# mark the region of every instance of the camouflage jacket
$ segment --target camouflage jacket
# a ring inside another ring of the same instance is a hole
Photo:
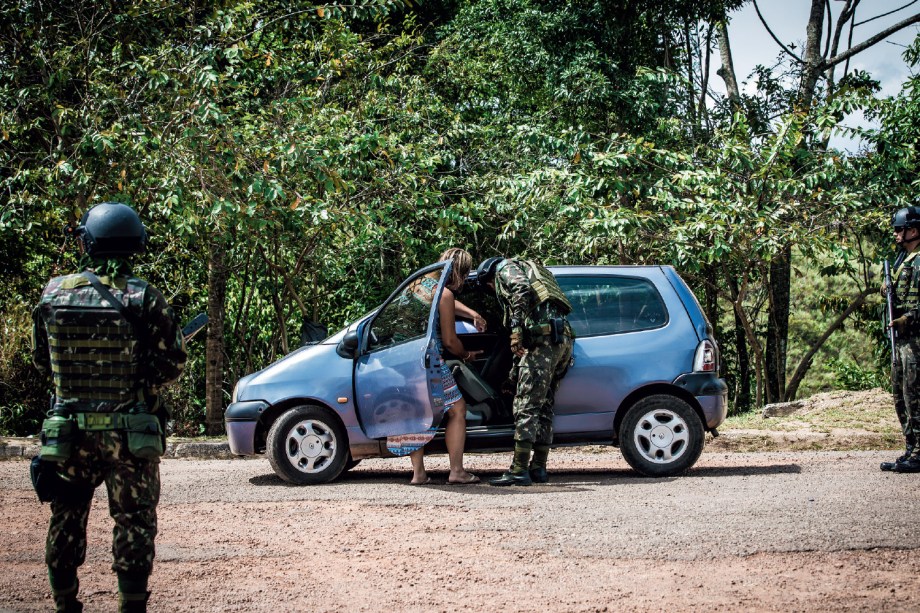
[[[141,329],[137,330],[95,290],[84,276],[77,274],[53,278],[45,288],[39,303],[33,311],[32,359],[40,372],[52,372],[55,384],[57,407],[80,411],[103,412],[154,408],[147,406],[160,387],[177,379],[182,372],[187,356],[183,337],[173,312],[161,292],[136,277],[118,276],[111,278],[101,275],[100,280],[140,323]]]
[[[536,324],[545,323],[549,318],[564,315],[552,302],[540,302],[537,293],[533,288],[526,272],[519,260],[513,259],[506,259],[498,265],[495,276],[495,283],[496,295],[503,310],[503,323],[510,331],[521,331]]]

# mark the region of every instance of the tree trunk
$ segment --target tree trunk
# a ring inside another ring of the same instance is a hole
[[[762,406],[765,363],[764,351],[756,336],[753,322],[746,316],[743,305],[747,288],[747,279],[739,286],[735,278],[727,276],[736,321],[736,325],[740,323],[745,335],[748,344],[754,353],[756,382],[755,395],[755,406]]]
[[[818,81],[824,69],[824,59],[821,53],[821,41],[823,33],[825,10],[825,0],[812,0],[812,4],[807,29],[803,70],[798,93],[798,98],[802,111],[807,110],[813,100]]]
[[[229,274],[224,258],[223,248],[219,241],[215,241],[211,247],[208,266],[208,310],[209,322],[207,334],[206,357],[206,431],[207,435],[218,435],[223,433],[224,329],[224,311],[228,278]]]
[[[765,389],[767,402],[778,402],[785,398],[787,350],[789,327],[792,247],[787,246],[771,261],[769,280],[769,312],[766,345],[766,360]],[[798,94],[798,98],[801,110],[805,112],[812,103],[818,80],[822,74],[823,58],[820,50],[825,12],[825,0],[812,0],[806,40],[803,71]]]
[[[811,346],[809,350],[800,362],[789,382],[785,396],[784,401],[790,401],[795,400],[799,385],[810,368],[814,357],[831,335],[834,332],[841,327],[846,318],[862,305],[867,297],[875,291],[871,288],[862,291],[858,296],[856,296],[844,312],[839,315],[828,327],[817,341]]]
[[[770,265],[769,284],[769,309],[766,346],[766,362],[765,383],[766,401],[769,403],[781,401],[784,395],[785,387],[787,352],[787,344],[789,329],[791,271],[791,248],[787,246],[782,252],[773,259]]]
[[[737,360],[737,374],[738,378],[733,406],[737,412],[744,412],[752,408],[751,385],[751,366],[746,333],[743,321],[736,310],[733,310],[735,326],[734,330]],[[730,277],[727,281],[733,303],[738,300],[739,290],[736,280]]]
[[[748,352],[744,327],[736,312],[734,315],[735,323],[734,327],[737,357],[737,374],[738,380],[736,388],[736,393],[733,404],[736,412],[741,413],[752,409],[750,358]]]
[[[717,74],[722,78],[725,84],[728,97],[735,111],[741,111],[741,105],[740,92],[733,64],[733,58],[729,41],[727,26],[724,19],[715,24],[718,44],[722,67],[717,70]]]

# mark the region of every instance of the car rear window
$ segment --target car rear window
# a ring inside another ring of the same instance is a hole
[[[652,329],[664,326],[668,320],[668,313],[662,298],[652,282],[642,278],[604,275],[600,276],[560,276],[556,279],[572,304],[573,310],[568,319],[578,337],[621,333]]]

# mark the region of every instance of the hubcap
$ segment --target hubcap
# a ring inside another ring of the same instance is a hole
[[[334,434],[323,422],[315,420],[305,420],[298,423],[289,430],[286,442],[287,457],[292,466],[305,473],[317,473],[328,467],[335,455],[337,444],[337,440]]]
[[[688,447],[689,437],[687,422],[676,413],[667,409],[649,411],[638,420],[633,436],[638,450],[645,459],[653,463],[662,464],[673,462],[682,456]]]

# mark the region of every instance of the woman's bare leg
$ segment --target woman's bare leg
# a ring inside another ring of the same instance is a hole
[[[445,441],[448,451],[450,468],[449,481],[464,482],[471,480],[474,476],[465,470],[463,464],[463,458],[466,435],[466,423],[465,419],[466,409],[466,402],[462,399],[452,405],[447,416],[448,420],[445,430]]]
[[[410,454],[410,459],[413,471],[413,476],[411,480],[411,484],[422,484],[428,482],[428,478],[424,463],[424,448],[421,448]]]

